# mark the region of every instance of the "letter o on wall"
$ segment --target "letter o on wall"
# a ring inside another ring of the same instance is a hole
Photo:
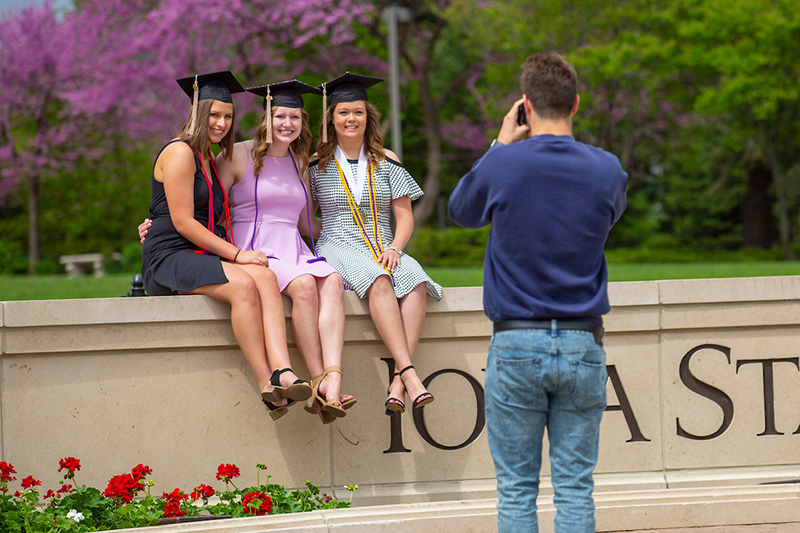
[[[481,384],[471,375],[463,371],[455,369],[443,369],[432,374],[422,382],[427,389],[434,379],[440,375],[448,373],[456,374],[465,378],[472,388],[474,393],[477,405],[477,415],[475,425],[471,434],[463,443],[453,446],[447,446],[439,443],[432,438],[426,427],[424,417],[424,408],[412,410],[415,427],[422,438],[433,447],[444,450],[452,451],[461,449],[471,444],[479,437],[485,426],[485,415],[484,390]]]

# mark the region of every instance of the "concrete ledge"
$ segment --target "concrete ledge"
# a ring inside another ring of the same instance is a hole
[[[684,489],[599,493],[595,495],[597,532],[615,532],[714,525],[797,523],[800,531],[800,508],[797,504],[800,492],[797,486],[750,487]],[[294,533],[300,531],[324,533],[338,532],[359,533],[415,533],[433,531],[438,533],[497,532],[495,499],[478,499],[463,501],[379,506],[262,517],[245,518],[153,527],[153,533],[247,533],[251,532]],[[551,496],[540,496],[538,506],[540,533],[552,533],[555,510]],[[753,521],[753,515],[764,515],[764,519]]]
[[[443,301],[430,304],[414,363],[437,401],[418,412],[386,417],[382,409],[392,361],[371,321],[366,303],[347,293],[343,391],[360,400],[348,416],[327,427],[297,407],[275,424],[267,416],[254,380],[231,332],[229,307],[202,296],[20,302],[0,302],[0,459],[14,464],[20,478],[32,474],[48,488],[58,486],[57,460],[70,455],[82,460],[81,483],[103,488],[110,477],[143,462],[153,467],[156,490],[188,489],[212,479],[218,463],[236,463],[242,470],[242,486],[255,484],[255,463],[267,464],[273,481],[294,488],[324,476],[320,489],[341,499],[349,497],[342,485],[359,484],[355,508],[342,513],[266,518],[296,531],[356,531],[362,521],[375,531],[404,531],[402,524],[444,529],[428,512],[460,526],[460,531],[493,531],[494,472],[484,430],[483,373],[492,326],[482,313],[482,288],[445,289]],[[598,521],[605,531],[707,525],[798,521],[788,504],[796,499],[796,486],[758,486],[762,483],[800,477],[800,276],[771,278],[612,283],[609,287],[612,309],[606,320],[609,406],[601,424],[601,455],[597,470]],[[544,525],[551,515],[548,454],[545,448],[541,504]],[[309,377],[289,335],[293,365],[301,376]],[[290,318],[291,305],[284,301],[284,314]],[[246,519],[246,528],[261,519]]]

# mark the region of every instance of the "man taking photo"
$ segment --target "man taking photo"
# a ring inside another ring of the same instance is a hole
[[[606,403],[606,374],[602,318],[609,310],[604,246],[611,228],[626,208],[627,175],[614,155],[576,141],[572,136],[572,122],[579,105],[576,71],[561,55],[550,53],[531,55],[523,65],[521,79],[523,97],[515,103],[504,118],[499,135],[487,153],[464,175],[450,198],[449,213],[454,222],[469,229],[492,225],[487,245],[484,269],[484,312],[495,324],[486,367],[486,414],[489,443],[496,471],[498,498],[498,528],[500,533],[538,533],[536,508],[544,431],[547,427],[554,498],[556,533],[595,533],[592,474],[598,459],[599,426]]]

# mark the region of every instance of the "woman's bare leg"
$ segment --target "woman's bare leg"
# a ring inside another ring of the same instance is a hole
[[[206,285],[193,290],[188,294],[203,294],[220,301],[227,303],[231,306],[231,321],[234,335],[259,385],[259,391],[268,384],[271,374],[267,359],[260,299],[254,278],[239,267],[223,262],[222,266],[229,283]]]
[[[376,327],[395,362],[396,372],[411,365],[411,353],[406,338],[404,319],[401,309],[388,276],[379,276],[367,291],[370,313]],[[426,391],[413,368],[405,372],[402,379],[393,379],[390,388],[390,397],[403,401],[404,391],[408,389],[409,395],[413,400]],[[418,326],[419,318],[412,312],[409,317],[413,323],[408,327],[421,330],[421,322]]]
[[[310,275],[302,275],[291,281],[282,292],[292,300],[292,329],[295,341],[300,352],[312,377],[321,375],[323,371],[322,350],[320,342],[320,333],[318,325],[320,310],[320,303],[317,291],[317,284],[315,278]]]
[[[426,316],[427,300],[427,290],[426,283],[422,282],[409,293],[399,299],[399,304],[405,338],[408,348],[410,358],[412,361],[418,344]],[[406,388],[401,379],[400,384],[394,391],[401,395]],[[412,394],[412,398],[417,397]],[[403,387],[402,391],[399,387]]]
[[[322,352],[323,366],[327,368],[332,366],[341,367],[342,363],[345,321],[343,281],[340,275],[335,273],[323,278],[316,279],[320,303],[319,318],[319,330]],[[345,402],[354,398],[350,395],[341,396],[342,373],[333,372],[328,374],[320,385],[320,394],[327,399],[340,399]]]

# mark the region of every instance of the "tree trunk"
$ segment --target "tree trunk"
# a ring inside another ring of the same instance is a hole
[[[747,247],[757,247],[765,249],[771,248],[775,241],[776,232],[772,207],[776,201],[769,191],[772,180],[772,176],[768,167],[762,162],[758,162],[748,173],[747,187],[743,199],[743,244]]]
[[[32,174],[28,179],[27,196],[28,208],[29,230],[28,271],[29,275],[35,275],[35,265],[40,261],[39,242],[39,221],[38,210],[39,174]]]
[[[424,113],[427,144],[427,173],[423,187],[425,194],[415,206],[414,213],[414,219],[415,227],[419,227],[425,224],[435,213],[437,206],[437,202],[441,187],[441,164],[442,160],[441,147],[441,137],[439,121],[439,109],[435,98],[433,97],[429,81],[429,75],[426,71],[420,78],[420,94]]]
[[[780,244],[786,260],[797,260],[791,245],[790,226],[788,214],[788,195],[786,179],[773,143],[769,134],[765,135],[765,149],[775,186],[775,190],[778,203],[778,213]]]

